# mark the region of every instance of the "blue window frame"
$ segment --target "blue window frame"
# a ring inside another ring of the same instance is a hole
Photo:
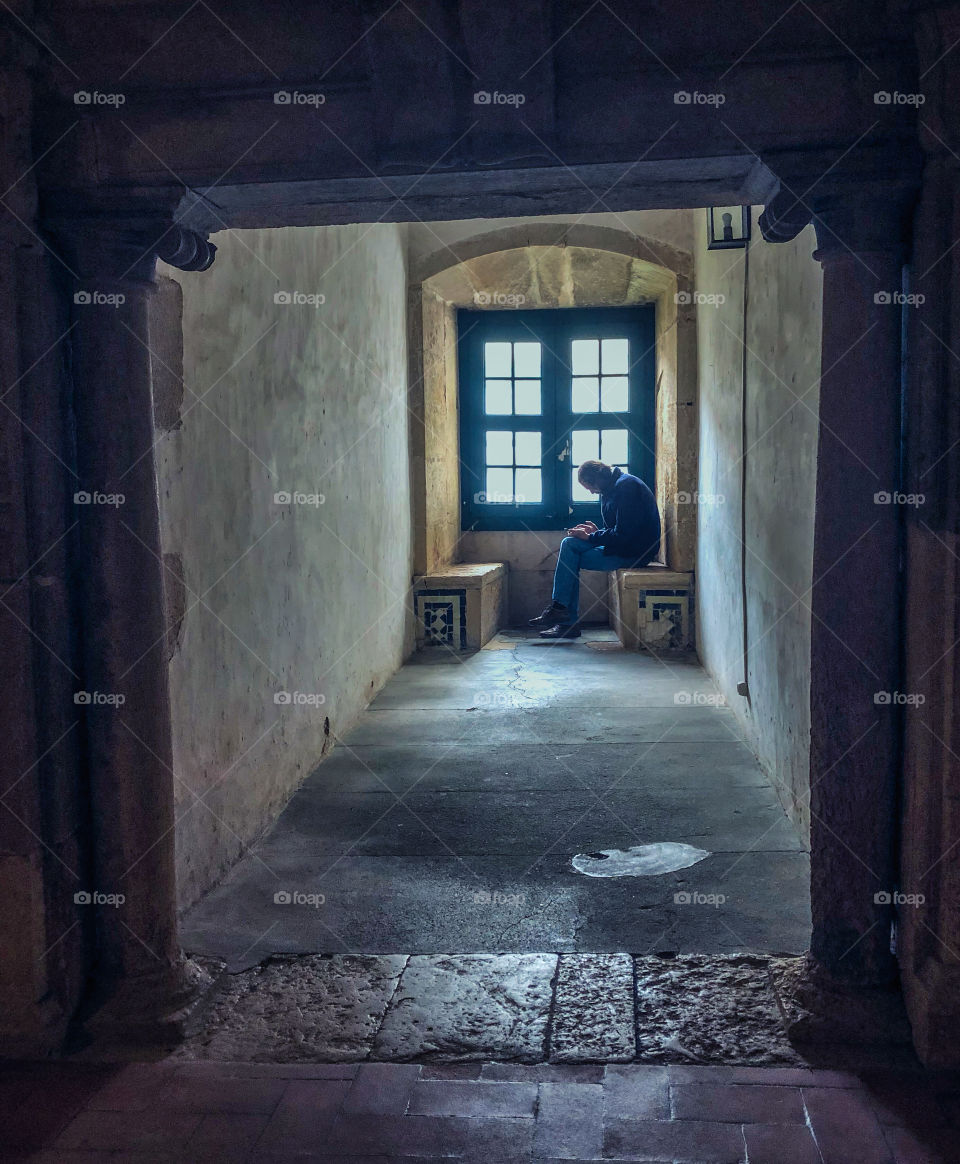
[[[460,309],[458,318],[461,491],[464,530],[559,529],[596,515],[597,499],[581,488],[575,476],[582,461],[595,458],[637,474],[653,488],[655,465],[655,308],[643,307],[488,311]]]

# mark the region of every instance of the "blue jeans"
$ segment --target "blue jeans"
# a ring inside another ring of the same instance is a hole
[[[595,546],[585,540],[568,535],[561,543],[555,573],[552,600],[566,607],[570,615],[570,622],[575,622],[579,614],[580,569],[607,572],[635,565],[635,560],[605,554],[602,546]]]

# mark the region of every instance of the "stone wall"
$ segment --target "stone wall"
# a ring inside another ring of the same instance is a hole
[[[406,394],[406,282],[403,226],[379,226],[230,232],[216,236],[218,260],[205,274],[165,271],[183,286],[183,404],[157,391],[156,414],[161,426],[172,426],[157,446],[168,603],[172,619],[170,672],[176,778],[178,887],[181,907],[201,896],[274,818],[297,786],[401,662],[413,639],[407,611],[412,564]],[[326,297],[322,304],[274,301],[276,292]],[[320,698],[309,703],[276,703],[279,692]],[[167,391],[176,392],[176,377],[167,376]],[[155,368],[155,389],[165,381]]]
[[[724,298],[721,302],[702,301],[696,305],[698,340],[700,451],[697,568],[697,644],[703,663],[717,681],[790,814],[805,835],[809,832],[810,624],[819,386],[822,273],[811,254],[817,242],[809,226],[790,244],[770,245],[759,237],[755,222],[749,255],[746,318],[746,444],[741,431],[741,404],[744,387],[744,250],[706,250],[706,215],[697,215],[697,293]],[[741,457],[745,447],[746,609],[741,588]],[[744,618],[747,626],[747,674],[749,699],[737,694],[737,683],[743,680]]]

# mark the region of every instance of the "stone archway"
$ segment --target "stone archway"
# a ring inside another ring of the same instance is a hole
[[[692,571],[695,555],[696,521],[689,507],[676,506],[676,494],[696,489],[696,327],[691,295],[694,275],[692,254],[651,237],[597,224],[538,222],[496,227],[430,253],[414,263],[409,279],[411,416],[415,419],[411,445],[414,500],[415,569],[424,574],[471,554],[471,534],[461,535],[456,387],[456,310],[460,307],[493,307],[508,304],[539,308],[654,304],[656,312],[656,493],[664,519],[666,564],[677,570]],[[533,535],[513,534],[499,540],[507,542],[528,539]],[[549,545],[553,534],[542,534],[537,540]],[[490,557],[486,539],[480,558]],[[499,557],[505,550],[498,546],[493,555]]]

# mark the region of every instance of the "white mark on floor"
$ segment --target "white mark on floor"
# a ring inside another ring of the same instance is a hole
[[[684,843],[660,842],[644,845],[634,846],[626,850],[610,849],[575,855],[572,860],[573,867],[580,873],[594,877],[653,876],[671,872],[689,867],[710,856],[709,852]]]

